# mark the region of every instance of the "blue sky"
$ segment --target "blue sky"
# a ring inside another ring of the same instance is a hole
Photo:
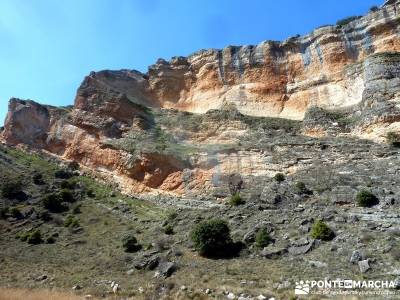
[[[129,68],[144,71],[160,57],[168,59],[172,56],[186,55],[203,48],[222,48],[229,45],[256,44],[264,40],[282,40],[294,35],[307,33],[317,26],[331,24],[344,17],[366,13],[371,6],[381,4],[384,0],[300,0],[162,0],[0,0],[0,125],[6,116],[8,99],[12,97],[27,98],[43,103],[55,105],[65,105],[72,104],[77,89],[84,76],[93,70]]]

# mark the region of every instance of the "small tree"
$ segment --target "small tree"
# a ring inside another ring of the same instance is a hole
[[[308,192],[308,188],[307,190],[306,186],[303,182],[299,181],[297,183],[296,181],[295,188],[297,193],[300,194],[307,194]]]
[[[59,213],[65,211],[67,208],[63,205],[62,200],[62,198],[57,194],[48,194],[50,195],[46,195],[42,200],[44,207],[50,211],[51,212],[55,213]]]
[[[40,230],[36,230],[30,234],[27,238],[27,242],[30,244],[39,244],[43,242]]]
[[[75,228],[80,226],[79,221],[76,217],[72,215],[68,215],[64,222],[64,226],[67,227],[71,228]]]
[[[76,201],[75,200],[74,196],[70,190],[66,189],[63,189],[61,190],[59,195],[63,202],[67,202],[71,203]]]
[[[395,132],[388,132],[386,136],[386,141],[393,146],[398,147],[400,147],[400,134]]]
[[[23,216],[20,210],[16,207],[13,207],[10,209],[10,213],[13,218],[19,219],[23,217]]]
[[[4,197],[9,199],[13,198],[22,192],[22,183],[20,180],[16,179],[10,179],[1,184],[1,195]]]
[[[317,220],[313,225],[311,231],[311,237],[315,239],[319,239],[324,241],[328,241],[332,240],[335,236],[334,232],[321,220]]]
[[[279,183],[284,181],[285,179],[285,175],[282,173],[276,173],[274,177],[275,181],[277,181]]]
[[[261,228],[256,234],[255,238],[256,246],[260,248],[264,248],[265,247],[271,242],[271,238],[266,228]]]
[[[39,185],[43,185],[45,183],[43,179],[43,177],[41,173],[36,173],[32,176],[33,182],[34,184]]]
[[[204,221],[196,225],[192,231],[190,237],[193,242],[196,249],[200,255],[208,257],[221,257],[229,255],[229,248],[232,244],[232,240],[230,234],[230,230],[227,223],[222,220],[215,220]]]
[[[172,235],[174,234],[174,230],[172,225],[168,224],[164,229],[164,233],[168,235]]]
[[[136,238],[133,234],[129,233],[126,233],[122,238],[122,245],[125,252],[135,252],[141,249],[141,247],[138,243],[137,239]]]
[[[231,196],[230,201],[229,201],[232,206],[238,206],[246,203],[245,202],[242,198],[241,199],[240,193],[235,193],[235,194]]]
[[[358,206],[365,207],[371,207],[380,203],[378,199],[374,194],[367,190],[362,190],[356,194],[356,199]]]

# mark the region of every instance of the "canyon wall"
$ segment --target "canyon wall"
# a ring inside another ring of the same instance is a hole
[[[230,46],[221,50],[203,50],[186,57],[175,57],[168,61],[160,59],[145,74],[132,70],[90,72],[77,91],[74,106],[60,108],[42,105],[30,100],[10,99],[9,110],[1,137],[4,142],[15,145],[19,144],[41,149],[68,160],[73,160],[118,184],[128,193],[172,193],[176,195],[225,194],[233,174],[240,174],[248,182],[271,176],[280,171],[290,175],[310,164],[311,157],[303,152],[304,159],[293,159],[293,150],[299,145],[314,145],[319,150],[318,141],[308,139],[304,136],[356,136],[382,142],[388,131],[400,132],[400,109],[399,96],[400,76],[399,1],[388,1],[382,8],[338,26],[324,26],[305,36],[294,37],[282,42],[267,41],[255,46]]]

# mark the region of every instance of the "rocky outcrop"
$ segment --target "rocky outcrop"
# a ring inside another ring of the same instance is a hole
[[[203,50],[186,57],[175,57],[168,61],[160,59],[145,74],[130,70],[92,72],[84,80],[78,90],[73,107],[59,108],[41,105],[29,100],[11,99],[2,139],[9,144],[22,144],[43,149],[66,159],[76,161],[110,180],[117,182],[125,191],[135,193],[172,193],[189,197],[203,195],[219,199],[229,194],[229,178],[236,173],[243,177],[244,185],[257,187],[251,192],[262,194],[262,180],[282,171],[287,174],[293,174],[311,166],[313,156],[328,147],[304,136],[324,137],[339,137],[349,135],[383,141],[387,131],[400,131],[399,91],[400,71],[400,49],[398,13],[400,1],[389,1],[379,9],[341,25],[318,28],[308,35],[291,38],[283,42],[267,41],[255,46],[230,46],[221,50]],[[302,158],[292,151],[299,148]],[[269,192],[267,188],[262,196],[267,198]],[[269,201],[271,205],[278,205],[279,201]],[[330,158],[337,156],[332,152]]]
[[[50,114],[48,108],[30,100],[25,101],[13,98],[9,101],[9,110],[5,122],[5,127],[3,135],[7,142],[16,144],[21,143],[43,147],[45,144],[50,123]]]

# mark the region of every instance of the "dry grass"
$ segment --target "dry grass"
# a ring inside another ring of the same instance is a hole
[[[8,288],[0,288],[0,300],[45,300],[43,299],[50,300],[74,300],[91,299],[95,300],[95,298],[86,298],[83,296],[78,296],[70,293],[45,290],[14,289]]]

